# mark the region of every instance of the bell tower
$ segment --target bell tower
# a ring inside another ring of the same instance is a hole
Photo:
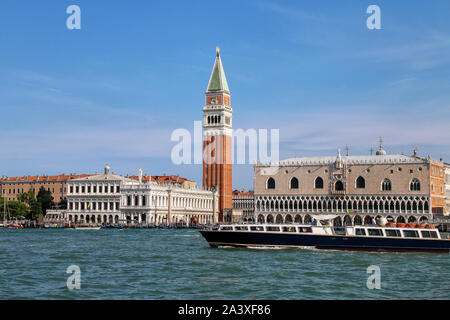
[[[215,188],[218,192],[219,197],[218,206],[218,222],[223,222],[224,210],[232,208],[232,109],[230,105],[230,98],[231,96],[221,60],[219,47],[216,48],[216,57],[206,92],[206,103],[203,109],[203,189],[208,190]]]

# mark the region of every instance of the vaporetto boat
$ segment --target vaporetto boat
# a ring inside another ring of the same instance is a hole
[[[338,231],[331,225],[330,221],[338,216],[315,217],[316,224],[225,224],[209,230],[199,231],[211,247],[227,246],[238,247],[290,247],[335,250],[372,251],[419,252],[450,253],[450,239],[443,239],[439,231],[432,225],[400,224],[388,223],[357,226],[347,226]]]

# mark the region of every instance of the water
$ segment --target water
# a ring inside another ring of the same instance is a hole
[[[450,299],[450,256],[446,254],[406,253],[377,253],[284,249],[258,249],[210,248],[197,230],[137,230],[133,229],[113,230],[28,229],[22,230],[0,229],[0,299]],[[67,277],[66,268],[71,265],[78,265],[81,270],[81,290],[69,290],[66,285]],[[366,285],[368,276],[367,269],[370,265],[379,265],[381,272],[381,289],[369,290]]]

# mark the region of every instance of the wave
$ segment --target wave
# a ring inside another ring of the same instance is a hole
[[[282,250],[289,249],[288,247],[266,246],[247,246],[248,249],[266,250]]]

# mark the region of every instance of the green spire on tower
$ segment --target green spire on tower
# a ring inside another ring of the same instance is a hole
[[[218,46],[216,49],[217,53],[215,61],[209,82],[207,90],[207,92],[220,91],[225,91],[229,93],[229,89],[225,74],[220,56],[220,49]]]

